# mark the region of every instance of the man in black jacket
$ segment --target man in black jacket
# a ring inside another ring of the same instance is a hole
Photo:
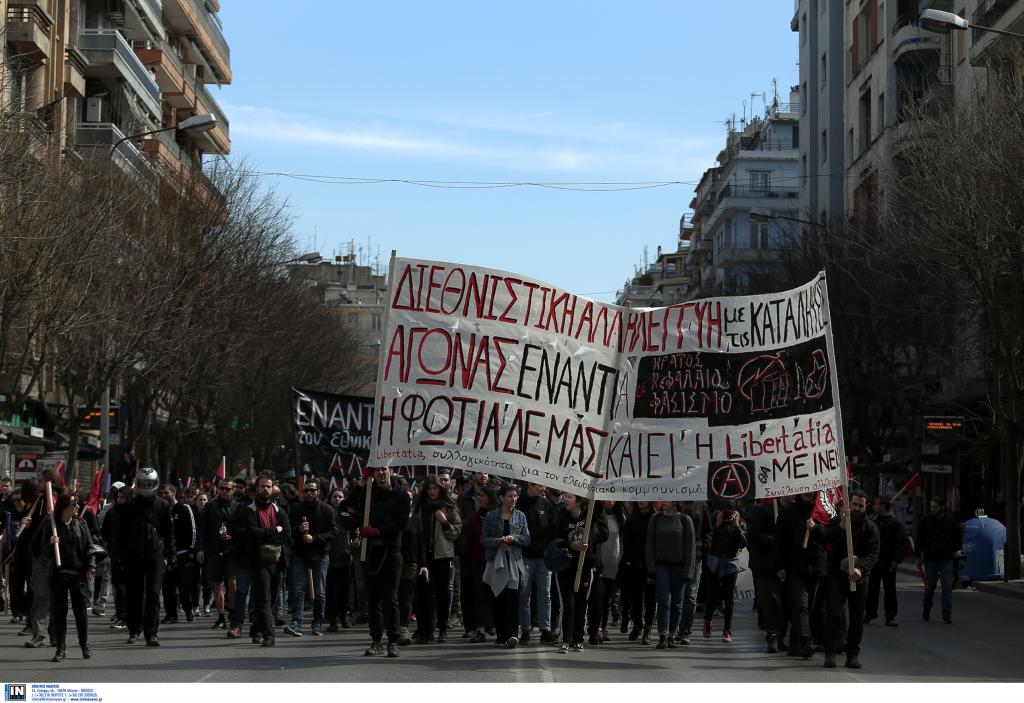
[[[788,655],[810,658],[815,651],[811,643],[812,633],[810,611],[821,582],[827,571],[824,526],[816,524],[811,516],[818,495],[815,491],[801,494],[792,504],[781,511],[775,529],[775,569],[777,578],[782,581],[786,590],[790,611],[790,638]]]
[[[129,633],[128,644],[134,643],[141,633],[149,646],[160,646],[157,634],[159,627],[159,602],[165,570],[174,564],[176,547],[169,506],[166,501],[156,495],[159,478],[155,469],[146,467],[139,469],[135,479],[134,496],[127,505],[118,526],[117,545],[125,565],[126,606],[127,624]]]
[[[877,563],[879,552],[879,535],[877,526],[867,518],[867,496],[861,489],[850,492],[850,516],[852,527],[853,565],[849,564],[847,545],[847,522],[845,512],[832,520],[826,531],[826,543],[828,547],[828,613],[825,636],[825,668],[836,667],[836,655],[839,650],[841,622],[844,606],[848,607],[849,621],[846,643],[846,667],[856,669],[862,668],[858,658],[862,638],[866,593],[871,571]]]
[[[161,487],[159,496],[168,502],[175,539],[176,557],[171,568],[170,564],[163,586],[163,595],[165,614],[161,624],[178,623],[177,608],[179,600],[187,621],[192,623],[194,619],[192,592],[194,576],[197,533],[197,523],[192,507],[186,503],[177,501],[177,488],[169,483]]]
[[[929,514],[923,518],[918,529],[918,536],[915,547],[915,556],[919,563],[923,564],[927,583],[923,601],[923,620],[929,620],[937,582],[941,581],[942,591],[942,611],[943,619],[946,624],[951,624],[952,596],[954,578],[955,560],[962,547],[962,536],[959,523],[945,511],[942,499],[934,496],[929,503]]]
[[[241,545],[242,555],[251,576],[253,613],[252,618],[252,642],[269,648],[275,644],[273,607],[280,587],[284,547],[292,531],[287,513],[272,500],[274,484],[273,474],[262,472],[257,480],[255,500],[239,507],[232,517],[229,531],[233,539],[237,539]]]
[[[905,537],[904,527],[892,514],[890,498],[878,497],[875,501],[875,523],[879,532],[879,557],[868,586],[865,620],[866,625],[878,616],[880,589],[885,585],[884,603],[885,625],[894,627],[898,625],[895,621],[898,610],[898,604],[896,592],[896,579],[897,567],[903,560]]]
[[[321,636],[325,614],[326,596],[326,581],[328,566],[328,552],[331,542],[337,537],[336,511],[320,499],[320,489],[316,479],[310,479],[304,483],[301,502],[297,504],[290,516],[292,548],[290,571],[291,600],[293,611],[291,625],[283,629],[285,633],[295,637],[301,636],[301,623],[304,616],[305,599],[309,588],[309,577],[312,573],[314,588],[313,619],[310,633],[314,636]]]
[[[781,585],[776,575],[775,565],[776,555],[775,528],[775,509],[770,503],[764,504],[759,502],[751,507],[746,517],[749,558],[749,567],[755,582],[755,597],[760,624],[765,633],[768,654],[777,652],[781,642],[785,639],[788,619],[783,615]]]
[[[399,625],[398,590],[403,562],[401,553],[402,533],[409,521],[410,511],[409,495],[393,479],[390,467],[373,468],[373,485],[370,507],[369,525],[361,528],[366,496],[364,490],[351,495],[351,520],[359,529],[360,536],[368,542],[366,559],[369,626],[372,642],[365,652],[365,656],[379,656],[385,652],[382,640],[386,629],[387,639],[387,656],[393,658],[399,657],[398,643]]]
[[[207,504],[199,516],[197,539],[197,562],[205,567],[207,580],[212,586],[215,605],[218,615],[212,629],[228,629],[227,613],[235,599],[235,575],[234,562],[229,553],[232,546],[227,526],[236,507],[233,500],[235,486],[231,479],[221,478],[217,485],[217,493]],[[238,637],[240,633],[240,623],[239,631],[231,633]]]
[[[552,539],[555,516],[555,508],[547,498],[542,485],[528,482],[526,490],[518,502],[517,509],[525,514],[531,542],[523,548],[523,559],[528,571],[527,586],[519,590],[521,636],[520,643],[528,643],[532,630],[532,597],[536,597],[538,621],[541,642],[554,643],[558,639],[551,631],[551,572],[545,565],[543,553]]]

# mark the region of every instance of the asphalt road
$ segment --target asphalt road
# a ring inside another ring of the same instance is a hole
[[[970,590],[955,593],[953,625],[944,625],[938,617],[928,624],[920,620],[920,583],[901,575],[900,628],[867,625],[860,672],[843,668],[824,670],[820,653],[808,661],[763,653],[763,641],[751,612],[737,613],[734,644],[722,643],[719,632],[711,639],[695,638],[692,646],[661,650],[626,641],[626,636],[613,632],[612,642],[562,656],[550,645],[531,644],[509,651],[487,644],[471,645],[457,634],[449,643],[403,647],[400,659],[362,657],[369,638],[364,627],[316,638],[279,636],[275,648],[259,648],[246,639],[227,640],[222,631],[211,631],[208,618],[161,628],[161,648],[125,644],[126,634],[109,630],[107,617],[91,617],[94,658],[84,662],[77,647],[69,647],[69,658],[59,665],[49,662],[53,649],[26,650],[14,624],[0,624],[0,670],[4,681],[97,683],[102,682],[405,682],[800,682],[937,682],[1024,681],[1019,646],[1020,626],[1024,621],[1024,602]]]

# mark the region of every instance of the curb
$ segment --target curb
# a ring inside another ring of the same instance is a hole
[[[970,585],[974,587],[977,591],[992,595],[1019,600],[1024,600],[1024,580],[1006,581],[986,581],[972,582]],[[920,579],[919,573],[913,565],[899,564],[898,571],[902,574]]]

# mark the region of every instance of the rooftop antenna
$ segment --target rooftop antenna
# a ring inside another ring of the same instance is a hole
[[[745,126],[747,122],[747,117],[746,112],[747,106],[747,102],[745,99],[743,102],[743,116],[741,122],[741,126]],[[752,104],[751,106],[751,113],[752,111]]]

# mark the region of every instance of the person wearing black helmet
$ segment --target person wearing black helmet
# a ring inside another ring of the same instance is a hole
[[[159,612],[161,588],[167,567],[174,563],[176,551],[173,526],[169,504],[156,495],[160,477],[154,468],[139,468],[134,481],[134,496],[127,504],[119,522],[116,543],[125,565],[126,609],[129,645],[143,635],[148,646],[158,646]]]

